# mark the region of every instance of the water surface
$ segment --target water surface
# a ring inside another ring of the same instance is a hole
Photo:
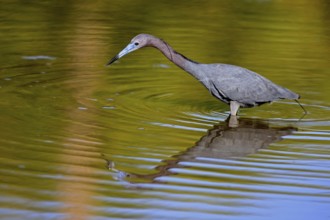
[[[182,1],[175,3],[164,1],[102,1],[37,2],[27,4],[21,1],[9,1],[0,8],[0,123],[0,196],[0,219],[263,219],[326,219],[330,217],[330,128],[329,21],[328,17],[329,5],[328,1],[203,1]],[[228,107],[214,98],[198,81],[169,62],[159,51],[149,48],[134,52],[109,67],[104,67],[108,60],[117,53],[138,33],[149,33],[163,38],[179,52],[196,61],[206,63],[218,62],[239,65],[260,73],[271,80],[300,94],[302,103],[309,113],[303,117],[302,109],[293,101],[282,101],[252,109],[242,109],[238,118],[228,118]]]

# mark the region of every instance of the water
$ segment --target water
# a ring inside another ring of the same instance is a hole
[[[26,4],[20,1],[9,1],[0,8],[0,123],[0,219],[247,219],[326,219],[330,217],[330,128],[329,25],[327,1],[203,1],[158,2],[138,1],[38,2]],[[300,94],[302,103],[309,113],[302,118],[302,109],[293,101],[283,101],[253,109],[242,109],[237,120],[227,119],[228,106],[216,100],[194,79],[172,64],[157,51],[150,48],[137,51],[109,67],[105,67],[106,62],[124,47],[134,35],[142,32],[151,33],[164,39],[177,50],[193,60],[206,63],[222,62],[247,67]]]

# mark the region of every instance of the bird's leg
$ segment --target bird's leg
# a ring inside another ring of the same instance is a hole
[[[236,115],[238,110],[240,106],[240,104],[238,102],[234,101],[230,101],[230,111],[231,115],[235,115],[234,116]]]
[[[228,126],[231,128],[235,128],[239,126],[239,122],[236,115],[230,115],[229,118],[228,122]]]

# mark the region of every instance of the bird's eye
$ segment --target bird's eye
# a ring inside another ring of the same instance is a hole
[[[140,44],[137,42],[134,43],[136,47],[137,46]]]

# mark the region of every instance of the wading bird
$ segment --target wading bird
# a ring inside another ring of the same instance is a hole
[[[230,105],[230,115],[236,115],[239,108],[248,108],[257,106],[277,100],[282,99],[289,99],[297,101],[306,114],[306,111],[298,101],[300,97],[299,95],[289,90],[274,83],[262,76],[250,70],[238,66],[226,64],[202,64],[194,61],[177,52],[163,40],[148,34],[139,34],[133,38],[129,44],[125,48],[109,61],[107,65],[111,64],[125,55],[140,48],[149,46],[154,47],[161,51],[168,59],[182,69],[189,73],[202,83],[210,92],[214,96],[223,102]]]

